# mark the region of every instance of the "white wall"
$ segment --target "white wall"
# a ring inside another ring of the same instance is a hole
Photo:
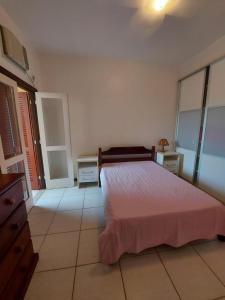
[[[34,75],[36,79],[35,82],[35,86],[39,88],[41,85],[40,67],[38,58],[37,54],[28,41],[16,25],[12,20],[7,14],[1,6],[0,7],[0,24],[6,27],[15,34],[19,41],[26,47],[27,51],[30,68],[30,70],[28,71],[30,75]],[[33,86],[32,82],[24,71],[9,60],[5,57],[4,57],[2,52],[1,41],[0,44],[0,65],[2,66]]]
[[[207,48],[188,60],[180,66],[179,78],[180,77],[181,78],[209,64],[222,57],[225,57],[225,36],[218,40],[213,43],[208,47]]]
[[[97,153],[98,147],[106,147],[120,145],[140,145],[149,146],[156,145],[161,137],[166,137],[172,144],[174,140],[176,105],[177,70],[170,67],[159,67],[137,62],[132,62],[102,58],[57,56],[49,55],[41,55],[43,83],[43,91],[56,92],[64,92],[68,93],[69,99],[69,106],[73,159],[79,155]]]

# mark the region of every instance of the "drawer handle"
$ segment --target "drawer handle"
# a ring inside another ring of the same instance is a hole
[[[8,199],[4,199],[6,200],[4,201],[6,205],[13,205],[17,202],[16,201],[15,199],[11,199],[7,198]]]
[[[13,223],[15,224],[11,224],[11,229],[14,230],[18,230],[20,226],[20,224],[18,223]]]
[[[19,246],[18,245],[15,249],[16,254],[19,254],[23,252],[23,247]]]

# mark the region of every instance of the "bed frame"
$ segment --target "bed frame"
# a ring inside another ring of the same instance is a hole
[[[154,161],[155,159],[155,155],[156,151],[154,146],[153,145],[151,149],[148,149],[143,146],[136,146],[132,147],[112,147],[105,151],[102,151],[101,147],[100,149],[99,147],[98,156],[99,176],[99,186],[101,186],[100,175],[101,168],[102,164],[109,163],[125,162],[136,161]]]
[[[155,146],[154,146],[150,149],[148,149],[143,146],[137,146],[133,147],[113,147],[103,152],[101,148],[99,148],[98,157],[99,168],[100,168],[102,164],[107,163],[126,162],[135,161],[150,161],[148,160],[154,161],[155,159]]]

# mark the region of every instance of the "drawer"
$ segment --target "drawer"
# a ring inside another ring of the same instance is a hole
[[[178,165],[177,161],[164,161],[164,166],[177,166]]]
[[[20,261],[24,253],[24,251],[30,239],[30,232],[28,223],[26,222],[21,232],[17,238],[15,242],[9,250],[5,257],[1,258],[0,267],[0,294],[1,294],[12,275],[17,265]]]
[[[27,217],[25,202],[23,201],[19,206],[0,228],[0,257],[4,257],[3,256],[9,248],[22,228],[26,221]]]
[[[36,266],[38,259],[38,254],[34,254],[31,239],[28,243],[28,244],[20,261],[16,267],[16,268],[6,288],[3,293],[0,297],[0,300],[20,300],[24,299],[24,296],[32,275]]]
[[[171,171],[178,171],[178,167],[176,166],[165,166],[165,168]]]
[[[0,226],[3,224],[8,217],[23,200],[24,195],[22,181],[18,181],[16,184],[3,194],[0,197]]]
[[[88,168],[83,168],[79,169],[79,176],[86,175],[94,175],[98,173],[98,169],[95,167],[90,167]]]
[[[167,167],[167,171],[168,170],[173,173],[177,173],[178,172],[178,168],[176,167]]]
[[[94,182],[98,181],[98,176],[96,175],[83,175],[79,177],[79,182]]]

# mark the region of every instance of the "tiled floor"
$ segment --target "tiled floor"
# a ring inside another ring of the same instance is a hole
[[[98,247],[98,238],[104,226],[104,203],[100,189],[96,187],[79,189],[75,188],[45,191],[29,214],[29,218],[33,242],[35,250],[39,252],[40,259],[26,296],[25,300],[177,300],[181,299],[188,300],[225,300],[225,244],[218,241],[196,242],[178,249],[173,249],[167,246],[162,246],[144,251],[138,255],[124,255],[116,265],[112,266],[103,265],[100,261]]]

